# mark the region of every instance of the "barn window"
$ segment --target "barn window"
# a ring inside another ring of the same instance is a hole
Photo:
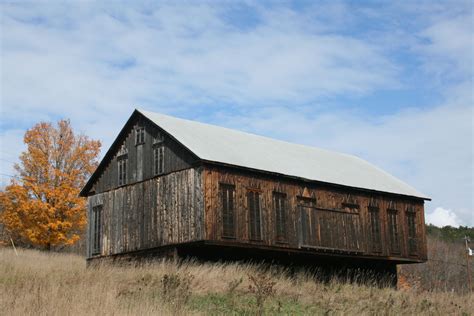
[[[304,246],[312,246],[317,245],[317,234],[316,230],[318,227],[316,216],[316,200],[310,198],[298,197],[298,212],[300,215],[300,223],[301,227],[300,240],[300,244]]]
[[[125,156],[118,157],[118,184],[119,186],[124,185],[127,183],[127,175],[128,159],[127,155],[123,155]]]
[[[380,219],[379,208],[377,207],[369,207],[370,234],[371,246],[373,252],[380,252],[381,250],[381,238]]]
[[[102,229],[102,205],[97,205],[99,206],[94,206],[92,209],[92,255],[96,255],[101,253],[101,249]]]
[[[273,199],[275,215],[276,231],[276,242],[287,242],[287,231],[286,198],[286,194],[277,192],[273,192]]]
[[[359,213],[359,205],[354,202],[355,203],[344,203],[346,202],[342,203],[342,208],[345,212],[350,213]]]
[[[164,171],[164,145],[161,143],[157,144],[153,147],[153,169],[154,175],[158,175],[163,173]]]
[[[143,127],[137,127],[135,131],[135,144],[137,145],[145,143],[145,128]]]
[[[126,144],[122,144],[118,152],[117,156],[123,156],[128,154],[128,150],[126,146],[124,145]]]
[[[164,139],[161,133],[157,132],[156,132],[155,136],[153,138],[153,144],[157,144],[163,142],[164,140]]]
[[[391,253],[399,253],[400,251],[399,237],[398,216],[398,211],[393,209],[389,209],[387,213],[388,213],[388,220],[390,244],[389,243]]]
[[[408,246],[409,254],[413,254],[412,255],[417,253],[417,248],[416,227],[416,214],[413,209],[409,209],[406,213],[408,232]]]
[[[226,184],[220,184],[220,192],[222,204],[222,224],[223,226],[222,237],[227,238],[235,238],[235,207],[234,202],[235,190],[235,186]]]
[[[250,240],[262,240],[261,225],[261,219],[260,196],[260,191],[250,190],[247,193],[247,197],[249,221],[249,236]]]

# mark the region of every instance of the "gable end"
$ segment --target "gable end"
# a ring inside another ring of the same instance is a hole
[[[104,156],[99,165],[81,191],[80,196],[84,197],[101,192],[116,188],[123,185],[130,184],[153,178],[156,174],[154,168],[154,148],[158,144],[163,144],[163,152],[166,158],[163,163],[163,168],[160,173],[163,174],[188,168],[198,162],[199,158],[192,152],[178,141],[171,135],[138,111],[136,109],[130,117]],[[123,163],[123,159],[127,159],[127,164]],[[118,160],[122,161],[118,167]]]

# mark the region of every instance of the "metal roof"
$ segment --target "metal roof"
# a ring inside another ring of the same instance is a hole
[[[175,138],[179,142],[200,158],[204,160],[274,173],[310,180],[364,189],[391,193],[415,197],[430,200],[426,196],[407,184],[377,167],[355,156],[298,144],[290,143],[226,128],[173,117],[143,110],[136,110]]]

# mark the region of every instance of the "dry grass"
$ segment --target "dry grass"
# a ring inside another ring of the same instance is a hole
[[[255,293],[249,290],[260,282],[268,282],[271,275],[272,289],[264,301],[263,314],[299,315],[339,315],[348,314],[371,315],[471,315],[474,310],[474,295],[439,292],[398,291],[388,288],[377,288],[334,281],[327,284],[316,283],[311,276],[302,273],[289,277],[277,269],[271,269],[262,276],[258,266],[237,264],[208,264],[186,263],[178,266],[172,262],[159,262],[138,267],[100,266],[87,269],[83,257],[70,254],[54,254],[20,249],[18,258],[9,248],[0,248],[0,315],[138,315],[161,314],[237,314],[254,315],[261,310],[257,305]]]

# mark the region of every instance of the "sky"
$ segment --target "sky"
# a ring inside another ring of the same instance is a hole
[[[105,152],[135,108],[139,108],[299,143],[356,155],[382,168],[432,198],[426,205],[426,221],[439,226],[474,226],[473,53],[474,42],[473,5],[471,1],[198,1],[126,1],[80,1],[0,1],[1,74],[0,163],[0,185],[5,186],[15,174],[12,166],[24,148],[22,140],[26,130],[38,122],[69,118],[76,131],[102,141]]]

